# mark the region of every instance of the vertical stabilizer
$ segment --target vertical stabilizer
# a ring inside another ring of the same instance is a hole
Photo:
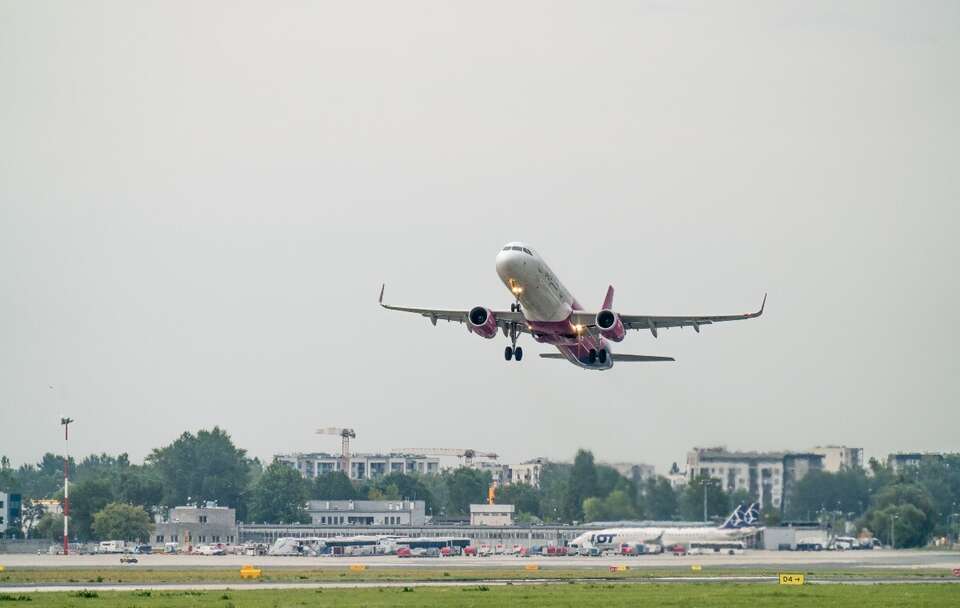
[[[606,295],[603,302],[602,309],[607,310],[612,309],[613,303],[614,292],[614,288],[611,284],[608,288]]]

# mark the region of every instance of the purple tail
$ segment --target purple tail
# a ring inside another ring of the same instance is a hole
[[[606,295],[603,302],[602,309],[605,310],[611,309],[613,305],[614,288],[611,284],[608,288]]]

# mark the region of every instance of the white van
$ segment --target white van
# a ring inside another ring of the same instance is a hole
[[[111,541],[101,541],[98,546],[97,553],[108,554],[123,553],[125,549],[125,541],[119,540],[115,540]]]

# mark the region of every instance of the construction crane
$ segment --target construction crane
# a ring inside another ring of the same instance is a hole
[[[485,452],[472,449],[456,448],[393,448],[392,452],[400,454],[425,455],[450,456],[454,456],[462,460],[466,466],[471,467],[475,458],[487,458],[493,460],[498,459],[498,454],[490,452]]]
[[[349,479],[351,475],[350,466],[350,440],[357,437],[354,430],[350,428],[329,427],[317,429],[316,433],[326,435],[337,435],[342,438],[341,461],[341,470]]]

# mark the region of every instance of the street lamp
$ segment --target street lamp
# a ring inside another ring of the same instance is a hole
[[[63,544],[63,549],[64,555],[69,555],[69,549],[68,531],[69,521],[69,463],[68,434],[69,426],[74,420],[68,417],[61,417],[60,423],[64,428],[65,447],[64,456],[64,503],[63,507],[64,517]]]
[[[895,530],[894,523],[897,518],[898,520],[899,514],[891,514],[891,523],[890,527],[891,535],[891,549],[895,549]]]
[[[710,478],[705,478],[703,482],[704,494],[704,501],[703,505],[704,515],[704,522],[706,523],[708,520],[708,503],[707,499],[708,495],[708,487],[713,484],[718,483],[718,480]]]

